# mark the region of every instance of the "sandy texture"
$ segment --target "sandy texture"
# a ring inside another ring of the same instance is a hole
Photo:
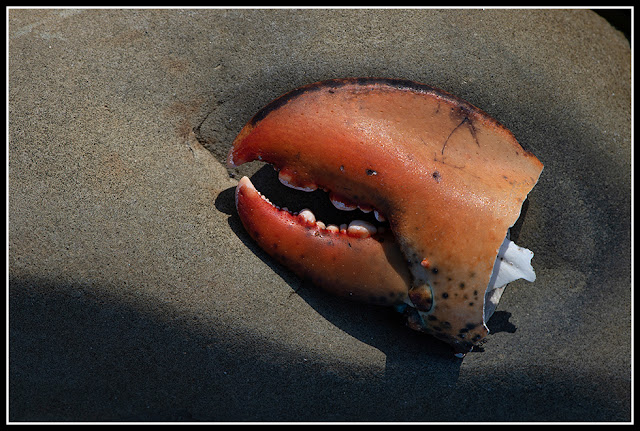
[[[535,10],[9,10],[9,420],[18,421],[627,421],[631,419],[630,325],[630,174],[630,46],[622,35],[592,11]],[[273,170],[252,164],[231,175],[221,163],[236,133],[261,106],[287,90],[318,80],[346,76],[384,76],[422,81],[460,96],[494,116],[546,165],[539,183],[532,192],[523,222],[514,233],[519,244],[535,251],[536,283],[512,282],[489,325],[492,332],[483,348],[457,361],[444,344],[406,329],[391,310],[342,302],[301,282],[255,247],[241,227],[233,206],[234,175],[252,173],[260,189],[277,199]]]

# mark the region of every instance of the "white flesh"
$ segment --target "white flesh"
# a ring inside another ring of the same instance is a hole
[[[518,246],[513,242],[509,240],[508,234],[498,252],[491,277],[485,293],[485,299],[483,317],[485,323],[487,322],[495,310],[507,284],[521,278],[531,282],[535,281],[536,277],[534,270],[530,263],[534,254],[530,250]]]

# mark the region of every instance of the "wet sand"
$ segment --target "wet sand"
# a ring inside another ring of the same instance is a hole
[[[58,10],[9,10],[9,421],[629,421],[631,417],[631,233],[630,47],[628,41],[602,18],[585,10]],[[234,136],[259,108],[289,89],[318,80],[349,76],[384,76],[424,82],[464,98],[499,120],[546,165],[516,233],[518,244],[535,251],[536,283],[510,283],[489,326],[492,332],[480,350],[457,360],[443,343],[405,328],[393,310],[344,302],[306,285],[252,244],[234,212],[233,191],[238,175],[251,174],[266,195],[286,200],[272,170],[255,163],[230,173],[223,162]]]

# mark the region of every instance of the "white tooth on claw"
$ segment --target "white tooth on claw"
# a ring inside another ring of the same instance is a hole
[[[307,223],[312,224],[316,222],[316,218],[312,211],[308,209],[302,209],[298,215],[302,217]]]
[[[331,224],[327,226],[326,229],[327,230],[329,231],[338,233],[339,231],[339,227],[335,225]]]
[[[351,235],[359,237],[364,238],[374,235],[377,231],[376,227],[370,223],[362,220],[353,220],[348,227],[347,232]]]
[[[341,201],[330,198],[331,203],[335,206],[334,207],[340,210],[347,211],[352,211],[356,209],[358,205],[352,205],[345,203]]]
[[[373,209],[372,207],[365,205],[358,205],[358,208],[364,213],[370,213]]]
[[[318,188],[314,185],[298,186],[292,184],[293,178],[294,177],[287,173],[286,172],[280,171],[278,175],[278,178],[281,183],[286,186],[293,189],[308,192],[313,192]]]
[[[374,215],[377,221],[382,222],[386,221],[386,218],[380,214],[377,210],[374,210]]]

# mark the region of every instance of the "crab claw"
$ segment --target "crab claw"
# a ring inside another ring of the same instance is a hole
[[[513,244],[505,237],[519,216],[522,204],[544,168],[537,158],[523,149],[505,127],[471,104],[433,87],[409,81],[373,78],[355,78],[325,81],[305,86],[285,94],[260,110],[239,133],[228,156],[230,168],[254,160],[266,161],[275,167],[283,184],[302,190],[326,189],[335,206],[343,209],[366,208],[387,220],[403,257],[403,264],[398,264],[396,251],[382,250],[369,239],[363,249],[350,247],[350,235],[325,236],[312,226],[302,227],[307,221],[270,206],[244,178],[239,182],[236,200],[239,214],[248,231],[265,250],[298,273],[310,277],[319,285],[335,292],[364,298],[373,297],[402,298],[409,308],[405,312],[409,327],[427,332],[451,344],[456,352],[466,353],[489,333],[486,324],[507,282],[519,278],[536,279],[530,264],[532,253]],[[373,282],[363,282],[374,271]],[[364,261],[357,258],[361,252],[368,256]]]

